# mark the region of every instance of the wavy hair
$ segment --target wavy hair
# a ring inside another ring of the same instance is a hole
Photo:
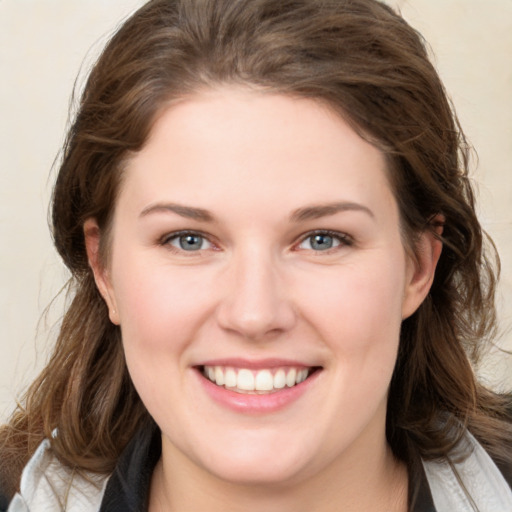
[[[398,359],[390,387],[386,436],[395,454],[408,463],[415,454],[427,459],[445,458],[458,444],[466,426],[495,457],[510,457],[501,448],[511,429],[505,421],[504,400],[478,383],[472,367],[495,328],[494,292],[499,265],[492,243],[488,245],[475,213],[474,197],[468,176],[469,148],[439,77],[429,60],[423,38],[389,7],[375,0],[151,0],[140,9],[113,35],[89,76],[64,147],[52,203],[52,230],[56,248],[72,274],[70,285],[74,297],[64,317],[56,346],[46,367],[27,392],[25,400],[0,433],[0,451],[11,493],[17,488],[21,469],[42,438],[50,438],[53,450],[62,462],[74,468],[102,473],[111,472],[121,451],[148,417],[126,370],[119,328],[110,323],[105,304],[95,286],[84,246],[83,221],[94,216],[102,232],[102,255],[108,253],[108,232],[126,158],[144,147],[156,115],[172,101],[221,84],[245,84],[273,92],[323,101],[350,123],[357,132],[385,153],[391,182],[398,202],[405,242],[413,249],[417,233],[433,228],[432,219],[444,216],[443,249],[430,294],[414,315],[403,321]]]

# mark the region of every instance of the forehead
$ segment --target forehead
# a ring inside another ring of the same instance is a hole
[[[375,201],[379,196],[389,202],[392,196],[387,178],[386,162],[382,153],[362,138],[337,114],[323,104],[313,100],[240,88],[224,87],[194,95],[163,110],[155,121],[146,144],[142,150],[131,158],[127,164],[123,195],[129,195],[131,203],[143,208],[155,200],[171,200],[190,203],[200,202],[202,206],[209,208],[216,198],[229,199],[229,204],[221,205],[248,208],[252,202],[278,202],[287,208],[299,207],[310,202],[330,202],[342,200]]]

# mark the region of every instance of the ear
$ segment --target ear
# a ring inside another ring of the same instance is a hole
[[[436,267],[440,257],[442,249],[442,242],[440,238],[443,231],[444,217],[438,215],[430,222],[430,228],[422,232],[414,247],[414,255],[408,255],[406,283],[404,294],[404,299],[402,305],[402,319],[409,317],[417,310],[428,294],[433,283]]]
[[[92,269],[96,285],[99,291],[106,303],[109,311],[109,317],[112,323],[118,325],[120,324],[118,311],[113,290],[108,271],[101,259],[100,254],[100,248],[101,232],[95,218],[89,218],[84,223],[83,229],[88,260],[90,268]]]

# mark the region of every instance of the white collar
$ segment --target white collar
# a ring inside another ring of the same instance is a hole
[[[512,491],[502,474],[488,454],[470,433],[466,432],[465,438],[462,442],[467,444],[470,455],[461,462],[423,462],[427,478],[437,512],[512,512]]]
[[[424,461],[423,464],[437,512],[512,512],[512,491],[499,470],[487,453],[468,431],[464,440],[467,444],[471,454],[462,462],[446,462]],[[100,507],[108,477],[89,474],[82,476],[59,463],[51,451],[49,441],[45,440],[38,448],[23,471],[20,484],[21,491],[13,499],[7,512],[37,512],[45,510],[65,510],[71,512],[98,511]]]
[[[24,469],[20,480],[20,493],[15,495],[8,508],[8,512],[25,512],[60,511],[74,512],[99,511],[105,486],[108,478],[90,473],[80,475],[60,463],[51,450],[49,441],[44,439]]]

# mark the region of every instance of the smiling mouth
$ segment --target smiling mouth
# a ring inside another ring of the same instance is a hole
[[[246,394],[269,394],[278,392],[284,389],[294,387],[302,383],[314,373],[320,369],[320,367],[286,367],[256,370],[221,366],[201,366],[198,369],[206,379],[218,386],[237,393]]]

